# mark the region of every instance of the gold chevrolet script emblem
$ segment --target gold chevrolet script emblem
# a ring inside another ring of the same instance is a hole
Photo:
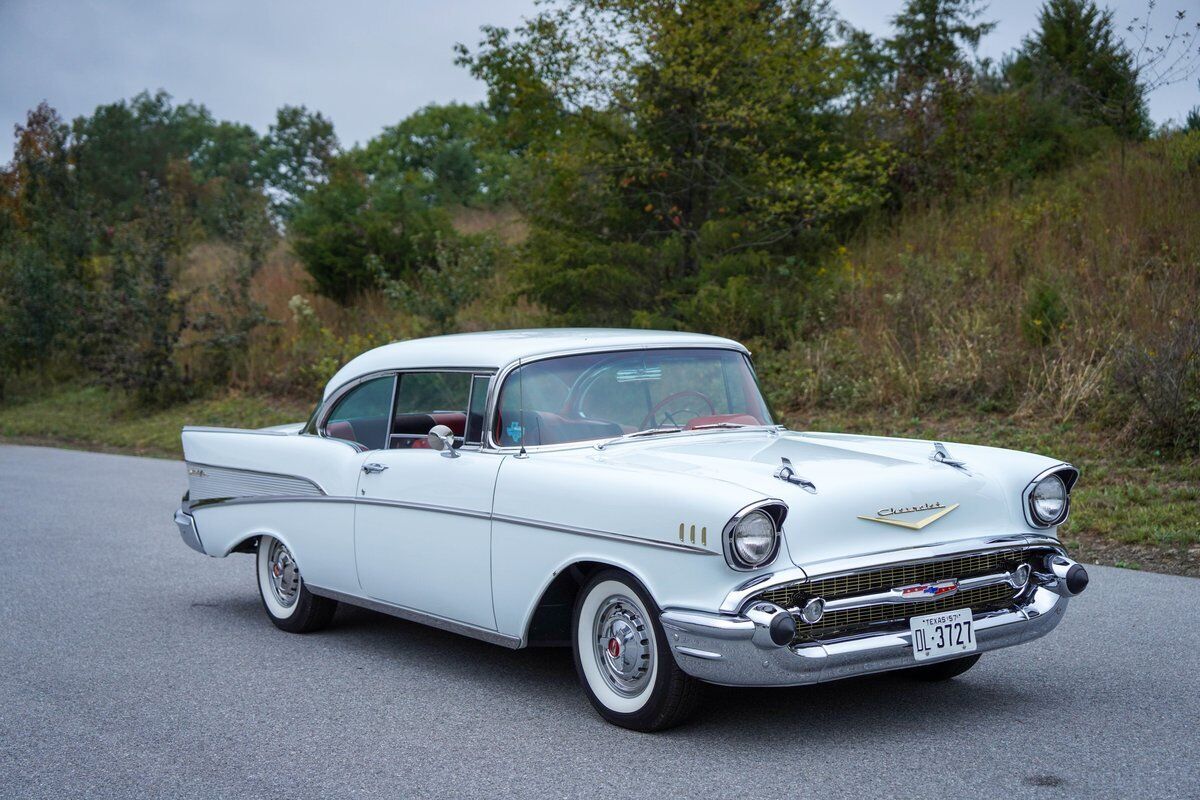
[[[900,508],[891,507],[878,510],[876,516],[859,515],[859,519],[893,525],[913,530],[920,530],[950,513],[958,507],[957,503],[947,506],[937,500],[936,502]],[[930,510],[934,512],[923,518],[914,520],[893,519],[898,515],[907,515]]]

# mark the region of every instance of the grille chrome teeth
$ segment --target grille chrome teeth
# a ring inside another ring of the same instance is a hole
[[[933,561],[899,565],[772,588],[758,595],[754,600],[770,602],[791,610],[797,622],[796,642],[854,633],[855,629],[879,623],[905,623],[909,617],[967,606],[977,612],[1000,609],[1009,606],[1019,591],[1006,583],[962,590],[952,595],[904,605],[885,604],[828,612],[814,625],[805,622],[794,613],[812,597],[822,597],[825,601],[886,591],[898,587],[951,579],[960,579],[1009,571],[1031,555],[1030,551],[1009,549]]]

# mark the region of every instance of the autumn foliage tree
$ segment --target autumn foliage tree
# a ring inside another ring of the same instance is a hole
[[[598,319],[614,323],[681,324],[682,299],[705,285],[778,281],[805,267],[841,224],[880,202],[891,162],[887,146],[847,138],[840,108],[848,87],[847,62],[832,35],[833,20],[824,4],[811,2],[726,0],[702,3],[645,3],[634,0],[583,0],[553,5],[515,30],[487,28],[476,50],[460,49],[460,60],[488,84],[492,108],[525,152],[527,191],[517,192],[533,226],[525,284],[537,298],[569,319]]]

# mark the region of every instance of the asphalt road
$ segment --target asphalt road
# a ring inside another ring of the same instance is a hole
[[[576,685],[569,651],[510,651],[366,611],[343,608],[327,632],[302,637],[277,631],[265,618],[255,589],[250,556],[208,559],[184,547],[170,518],[186,483],[180,462],[0,445],[0,796],[21,798],[546,796],[681,797],[1174,797],[1200,797],[1200,580],[1096,567],[1090,590],[1074,602],[1059,630],[1037,643],[986,655],[975,669],[951,683],[925,686],[887,675],[793,690],[710,689],[702,713],[691,725],[660,735],[635,734],[602,723]]]

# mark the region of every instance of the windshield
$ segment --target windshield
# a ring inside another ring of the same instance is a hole
[[[560,444],[608,438],[659,428],[687,430],[708,426],[770,425],[772,421],[747,358],[740,352],[715,349],[664,349],[568,356],[536,361],[510,372],[501,389],[493,435],[499,446],[530,446]]]

